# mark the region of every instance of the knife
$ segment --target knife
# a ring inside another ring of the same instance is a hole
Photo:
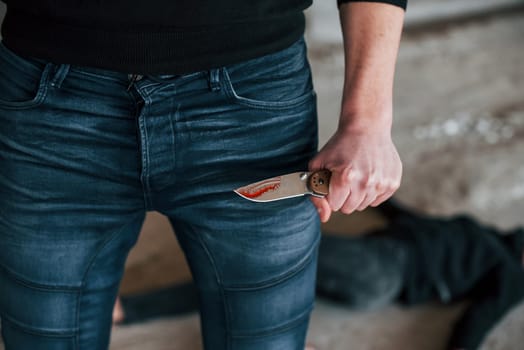
[[[328,193],[331,173],[328,169],[311,172],[296,172],[267,179],[244,186],[234,190],[235,193],[248,200],[256,202],[267,202],[307,195],[312,195],[318,197],[325,197]]]

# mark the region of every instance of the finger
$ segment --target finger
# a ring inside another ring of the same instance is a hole
[[[364,198],[363,192],[359,192],[357,193],[351,193],[351,194],[347,199],[340,211],[345,214],[349,214],[353,213],[357,209]]]
[[[345,171],[338,171],[332,172],[329,188],[329,193],[326,198],[333,212],[340,210],[345,203],[351,191],[353,173],[350,169]]]
[[[367,193],[365,197],[356,210],[358,211],[362,211],[364,210],[372,204],[376,199],[377,198],[376,191],[372,191],[368,193]]]
[[[324,198],[315,197],[311,196],[310,198],[313,203],[317,209],[320,219],[320,221],[324,223],[328,221],[331,215],[332,211],[326,199]]]
[[[356,210],[365,198],[366,194],[363,190],[362,186],[353,183],[350,189],[350,193],[341,209],[344,214],[350,214]]]
[[[368,192],[368,196],[367,197],[357,210],[361,211],[366,209],[367,207],[372,206],[376,206],[376,202],[383,203],[378,200],[382,198],[382,201],[386,200],[390,194],[390,187],[389,187],[383,183],[378,183],[374,188]]]
[[[381,204],[387,200],[388,199],[392,197],[392,196],[396,191],[396,189],[391,189],[376,197],[378,198],[376,198],[370,205],[370,206],[375,207]]]
[[[384,192],[384,186],[380,182],[376,182],[372,177],[365,182],[364,187],[365,196],[364,198],[357,208],[358,211],[363,211],[375,201],[378,196]]]
[[[353,198],[349,198],[344,207],[343,213],[350,213],[356,210],[361,211],[368,207],[376,198],[380,192],[378,192],[380,185],[376,180],[376,176],[371,175],[363,178],[358,182],[355,181],[351,189]],[[357,183],[359,187],[354,187]]]
[[[376,207],[383,203],[384,202],[390,197],[389,192],[388,194],[384,194],[376,198],[370,205],[372,207]]]

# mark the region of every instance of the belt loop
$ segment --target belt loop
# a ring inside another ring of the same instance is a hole
[[[70,64],[61,64],[56,66],[55,65],[55,70],[52,77],[50,81],[50,85],[54,87],[60,88],[68,73],[70,68]]]
[[[220,70],[218,69],[213,69],[209,70],[209,87],[211,91],[215,92],[220,90]]]

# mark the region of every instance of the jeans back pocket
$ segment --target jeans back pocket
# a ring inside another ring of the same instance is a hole
[[[0,42],[0,108],[7,109],[22,109],[34,107],[42,103],[45,97],[47,88],[46,83],[50,65],[46,64],[35,59],[25,58],[15,53]]]

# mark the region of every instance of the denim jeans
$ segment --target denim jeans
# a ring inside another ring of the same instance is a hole
[[[313,89],[305,44],[302,38],[286,49],[236,64],[190,74],[145,76],[135,82],[125,73],[53,63],[17,55],[2,44],[0,48],[0,312],[3,338],[7,350],[95,350],[108,348],[112,311],[127,254],[135,243],[147,211],[157,211],[167,216],[184,251],[198,289],[204,347],[209,350],[302,350],[313,305],[318,244],[320,236],[318,216],[312,203],[305,197],[267,203],[252,203],[234,194],[233,189],[251,182],[285,173],[304,170],[317,148],[316,96]]]

